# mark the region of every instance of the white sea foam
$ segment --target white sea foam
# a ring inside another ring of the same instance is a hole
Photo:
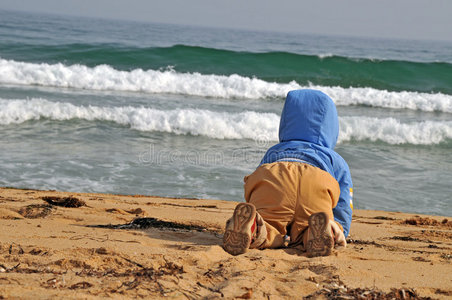
[[[150,108],[126,106],[122,107],[78,106],[69,103],[50,102],[44,99],[18,100],[10,100],[0,99],[0,124],[4,125],[21,123],[31,120],[37,120],[44,118],[61,121],[73,119],[79,119],[91,121],[110,121],[142,131],[156,131],[180,134],[200,135],[220,139],[261,139],[266,136],[275,141],[279,123],[279,116],[272,113],[261,113],[250,111],[235,113],[218,112],[199,109],[189,109],[159,110]]]
[[[325,53],[323,54],[318,54],[317,56],[321,59],[332,57],[335,56],[331,53]]]
[[[273,113],[265,113],[250,111],[235,113],[221,112],[199,109],[186,109],[160,110],[151,108],[127,106],[121,107],[80,106],[68,103],[52,102],[44,99],[14,100],[0,99],[0,125],[17,124],[32,120],[37,120],[44,118],[61,121],[73,119],[78,119],[90,121],[111,121],[141,131],[157,131],[178,134],[184,134],[199,135],[217,139],[251,139],[259,141],[276,142],[278,138],[279,116]],[[381,141],[391,144],[436,144],[452,139],[452,121],[431,121],[403,123],[393,118],[376,118],[360,117],[340,117],[339,143],[350,141]]]
[[[169,93],[220,98],[245,98],[252,99],[275,98],[284,98],[288,91],[307,87],[321,90],[331,96],[337,105],[365,105],[377,107],[400,109],[409,109],[427,111],[436,111],[452,113],[452,95],[411,92],[393,92],[371,88],[351,88],[316,86],[302,86],[294,81],[286,84],[281,83],[267,82],[256,78],[252,78],[235,75],[226,76],[216,75],[206,75],[198,73],[179,73],[173,70],[162,71],[137,69],[130,71],[119,71],[107,65],[102,65],[91,68],[83,65],[43,64],[26,63],[10,60],[0,59],[0,83],[7,84],[32,85],[98,90],[130,91],[150,93]]]
[[[437,144],[452,139],[452,121],[429,121],[406,123],[402,123],[398,120],[393,118],[352,117],[343,117],[339,119],[340,127],[339,142],[343,142],[352,140],[359,141],[365,140],[376,141],[382,141],[391,144],[407,144],[424,145]]]
[[[312,85],[311,88],[317,89],[321,90],[327,94],[335,101],[336,105],[344,106],[355,105],[365,105],[375,107],[379,107],[397,109],[406,109],[426,111],[430,112],[435,111],[452,113],[452,96],[440,93],[430,94],[432,93],[424,93],[403,91],[399,92],[393,92],[385,90],[379,90],[372,88],[352,88],[332,87],[316,86]]]
[[[172,69],[163,71],[137,69],[130,71],[119,71],[107,65],[100,65],[93,68],[82,65],[75,65],[67,66],[60,63],[51,65],[45,63],[39,64],[19,62],[8,60],[0,59],[0,83],[27,85],[32,85],[99,90],[130,91],[153,93],[169,93],[222,98],[248,98],[252,99],[282,97],[290,90],[300,88],[296,82],[285,84],[271,83],[255,78],[244,77],[237,75],[224,76],[220,75],[205,75],[198,73],[178,73]]]

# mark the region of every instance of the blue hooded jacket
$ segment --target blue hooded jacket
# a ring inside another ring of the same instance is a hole
[[[333,210],[335,220],[341,224],[344,230],[344,235],[348,237],[352,216],[352,181],[348,165],[342,157],[334,151],[339,132],[339,125],[336,107],[331,98],[325,94],[316,90],[305,89],[292,91],[288,93],[281,116],[279,132],[279,143],[270,148],[263,158],[260,164],[272,163],[281,160],[299,159],[330,173],[338,181],[340,188],[340,194],[338,204]]]

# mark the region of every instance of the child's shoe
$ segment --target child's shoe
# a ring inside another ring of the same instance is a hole
[[[264,225],[262,217],[257,213],[254,205],[249,203],[239,203],[235,209],[232,218],[227,221],[225,233],[223,239],[223,248],[229,253],[233,255],[237,255],[245,253],[250,248],[257,248],[264,243],[266,236],[266,229]]]
[[[322,256],[326,256],[330,255],[334,246],[334,238],[328,215],[324,212],[320,212],[314,214],[309,217],[309,224],[304,241],[305,248],[309,257]]]

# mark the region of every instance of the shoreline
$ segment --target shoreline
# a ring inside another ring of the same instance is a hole
[[[252,250],[241,256],[231,256],[221,248],[225,221],[230,217],[237,202],[220,200],[168,198],[154,196],[42,191],[31,189],[0,188],[0,224],[4,229],[0,234],[0,298],[74,298],[97,299],[103,298],[172,297],[178,299],[214,298],[273,299],[283,298],[292,299],[343,296],[377,295],[390,298],[398,295],[439,298],[452,297],[452,280],[447,277],[452,267],[452,218],[396,212],[368,210],[355,210],[347,248],[327,257],[307,258],[299,248]],[[131,223],[138,217],[141,222]]]

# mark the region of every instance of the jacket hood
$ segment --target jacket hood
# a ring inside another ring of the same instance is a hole
[[[315,90],[306,89],[302,90],[295,90],[288,93],[281,116],[279,132],[279,138],[280,142],[285,142],[293,140],[298,140],[312,143],[332,149],[334,149],[337,141],[339,130],[339,125],[336,107],[331,98],[322,92]]]

